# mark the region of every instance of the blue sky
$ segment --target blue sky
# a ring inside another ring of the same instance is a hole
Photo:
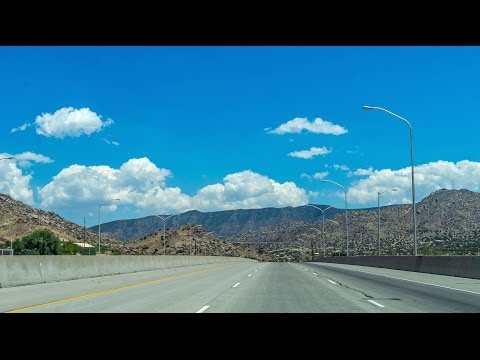
[[[15,160],[0,160],[0,191],[36,207],[54,211],[74,222],[96,225],[98,204],[115,197],[122,200],[102,208],[102,221],[192,210],[209,211],[243,208],[298,206],[309,203],[343,206],[343,193],[333,184],[320,182],[320,178],[333,180],[348,188],[349,208],[376,207],[377,191],[397,187],[398,191],[384,193],[381,204],[411,203],[409,135],[406,124],[384,112],[362,110],[363,104],[382,107],[408,119],[413,127],[415,153],[417,202],[439,188],[480,190],[480,159],[477,142],[480,131],[480,47],[363,47],[319,46],[266,47],[221,46],[217,47],[0,47],[0,157],[15,156]]]

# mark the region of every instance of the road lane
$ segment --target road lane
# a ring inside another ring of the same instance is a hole
[[[351,265],[316,263],[254,263],[240,262],[191,266],[173,269],[135,273],[0,289],[0,312],[35,312],[83,312],[94,313],[98,312],[129,313],[141,312],[190,313],[246,313],[261,312],[265,313],[308,312],[330,313],[385,312],[480,312],[480,280]]]
[[[440,275],[370,267],[340,264],[310,263],[306,267],[336,282],[341,286],[350,288],[363,293],[370,300],[381,303],[385,307],[384,312],[425,312],[429,313],[458,312],[480,312],[480,280]]]

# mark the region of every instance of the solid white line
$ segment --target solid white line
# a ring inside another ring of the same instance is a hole
[[[478,292],[467,290],[454,288],[440,285],[434,284],[418,281],[407,279],[400,278],[386,275],[379,274],[375,274],[370,272],[358,270],[351,269],[341,268],[342,269],[350,271],[365,273],[372,275],[380,276],[410,282],[437,287],[444,288],[457,291],[470,293],[478,295],[480,295],[480,292]]]
[[[210,306],[206,305],[207,306],[203,306],[200,310],[196,311],[196,313],[202,313],[207,310]]]
[[[385,307],[381,304],[372,300],[366,300],[369,302],[379,307],[383,307],[381,308]]]
[[[317,273],[313,272],[314,275],[319,275]]]
[[[328,280],[329,282],[333,284],[335,284],[337,283],[329,279]]]
[[[240,285],[240,283],[236,283],[233,287],[234,288]]]
[[[249,274],[248,277],[252,276],[254,274]]]

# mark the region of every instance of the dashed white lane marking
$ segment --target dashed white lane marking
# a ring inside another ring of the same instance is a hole
[[[313,275],[319,275],[317,273],[313,272]]]
[[[306,268],[304,268],[304,270],[309,270]]]
[[[198,313],[202,313],[207,310],[210,306],[206,305],[207,306],[204,306],[200,309],[197,311],[195,312]]]
[[[329,282],[333,284],[335,284],[337,283],[329,279],[328,280]]]
[[[426,285],[443,288],[457,291],[470,293],[478,295],[480,295],[480,292],[476,292],[474,291],[455,288],[424,282],[407,279],[391,276],[381,274],[377,274],[365,271],[350,269],[347,270],[349,271],[365,273],[371,275],[381,276],[383,277],[410,282]]]
[[[255,273],[256,272],[259,270],[255,269]]]
[[[254,274],[249,274],[248,277],[250,277]]]
[[[234,288],[240,285],[240,283],[236,283],[233,287]]]
[[[384,306],[381,304],[372,300],[366,300],[369,302],[379,307],[383,308]]]

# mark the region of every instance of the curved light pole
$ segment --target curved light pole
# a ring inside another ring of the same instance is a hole
[[[307,204],[306,206],[312,207],[318,210],[322,211],[322,228],[323,246],[324,251],[323,254],[325,258],[326,249],[325,234],[325,217],[324,215],[325,211],[333,207],[334,206],[330,206],[324,209],[322,209],[316,206],[311,204]]]
[[[377,192],[378,200],[378,256],[380,256],[380,195],[381,195],[387,191],[386,189],[385,191]],[[389,190],[392,191],[396,191],[398,190],[397,188],[393,188]]]
[[[178,215],[179,214],[172,214],[167,217],[163,217],[159,215],[155,215],[158,217],[163,220],[163,255],[165,255],[165,247],[166,249],[165,240],[165,224],[166,220],[170,218],[171,217]]]
[[[411,124],[404,118],[390,111],[380,107],[368,106],[363,106],[363,110],[380,110],[385,112],[401,120],[409,126],[410,134],[410,144],[411,166],[411,171],[412,193],[413,213],[412,217],[413,221],[413,228],[414,250],[414,255],[417,256],[417,246],[416,231],[417,227],[416,218],[415,192],[414,177],[414,159],[413,136],[413,132]]]
[[[331,180],[326,179],[322,179],[319,181],[325,182],[329,182],[334,184],[340,187],[344,190],[345,198],[345,217],[346,237],[346,242],[347,254],[347,258],[349,255],[349,250],[348,231],[348,220],[347,211],[348,207],[347,202],[347,189],[343,186]]]
[[[6,157],[0,158],[0,160],[10,160],[15,159],[14,157],[10,156],[8,157]],[[10,250],[11,250],[10,252],[12,256],[13,254],[13,241],[11,238]]]
[[[120,201],[120,199],[110,199],[98,205],[98,251],[99,255],[101,254],[101,250],[100,246],[101,240],[101,235],[100,228],[101,230],[100,221],[100,211],[101,207],[107,204],[112,201]]]

